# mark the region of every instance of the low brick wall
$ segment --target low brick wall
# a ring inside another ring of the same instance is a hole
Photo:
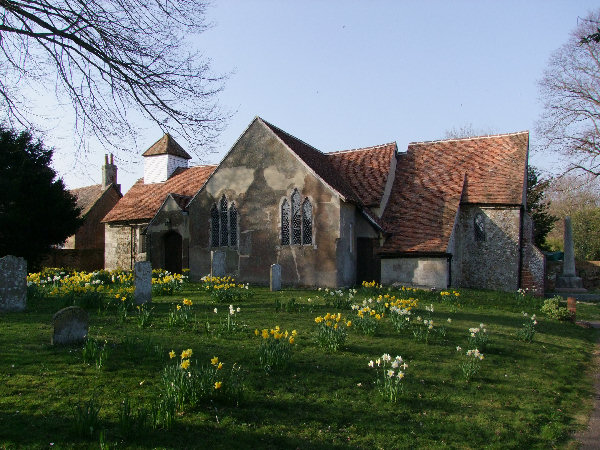
[[[74,269],[82,271],[92,271],[102,269],[104,266],[104,254],[102,250],[98,249],[53,249],[42,261],[40,266],[47,267],[56,267]]]

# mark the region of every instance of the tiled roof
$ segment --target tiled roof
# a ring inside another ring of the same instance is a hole
[[[147,150],[141,156],[150,156],[168,154],[179,157],[187,159],[191,159],[191,157],[169,134],[165,134]]]
[[[323,181],[340,194],[348,201],[360,205],[360,201],[349,182],[336,169],[327,155],[275,126],[261,119],[260,120],[275,133],[284,143],[289,148],[317,174]]]
[[[192,196],[197,193],[217,167],[213,165],[205,165],[177,170],[167,181],[160,183],[144,184],[143,179],[138,180],[105,217],[103,222],[134,221],[143,221],[152,219],[168,194],[178,194],[181,201],[181,196]]]
[[[512,134],[462,139],[417,143],[409,144],[408,152],[399,158],[392,193],[383,217],[385,229],[390,235],[379,253],[390,254],[417,252],[446,253],[460,202],[506,205],[519,205],[523,203],[523,197],[528,144],[528,132]]]
[[[75,195],[77,207],[81,209],[81,215],[82,217],[86,215],[92,207],[100,198],[104,192],[101,184],[96,184],[98,185],[94,185],[68,190],[74,197]]]
[[[187,206],[189,202],[192,198],[192,196],[186,195],[178,195],[180,194],[171,193],[170,195],[176,203],[181,209],[181,210],[186,211]]]
[[[391,160],[395,157],[397,151],[397,147],[396,143],[388,143],[388,144],[353,150],[329,153],[327,155],[335,169],[349,182],[355,193],[365,206],[376,207],[380,206],[381,201],[390,169]]]

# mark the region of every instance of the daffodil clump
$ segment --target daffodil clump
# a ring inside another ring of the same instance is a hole
[[[246,300],[252,296],[252,292],[249,288],[249,284],[237,283],[234,278],[229,276],[221,277],[216,277],[206,276],[202,278],[203,285],[202,289],[209,293],[216,303],[232,303]]]
[[[427,345],[433,339],[443,339],[446,335],[446,329],[445,327],[434,322],[433,317],[434,307],[433,304],[424,307],[424,311],[421,311],[423,315],[418,315],[413,319],[410,320],[410,328],[415,339],[426,343]],[[450,318],[448,322],[451,322]]]
[[[367,303],[363,303],[363,305],[352,305],[352,309],[356,311],[356,315],[354,318],[354,325],[366,335],[374,335],[380,322],[386,314],[383,312],[379,313],[375,309],[370,307]]]
[[[322,347],[336,352],[345,342],[347,337],[347,328],[351,326],[352,322],[342,317],[341,313],[326,313],[325,316],[319,316],[314,319],[317,326],[317,343]]]
[[[150,325],[152,318],[153,308],[144,303],[140,305],[136,305],[137,320],[138,328],[143,329]]]
[[[288,365],[292,355],[292,350],[298,333],[295,329],[290,332],[281,330],[278,324],[275,328],[269,329],[265,328],[261,330],[255,329],[254,334],[262,340],[259,349],[259,357],[260,363],[266,373],[284,370]]]
[[[394,301],[390,302],[389,315],[390,320],[397,331],[403,331],[409,329],[411,324],[411,311],[418,306],[418,300],[411,297],[407,299],[394,299]]]
[[[463,361],[460,366],[464,377],[466,381],[470,381],[481,369],[481,363],[484,359],[484,355],[477,349],[473,349],[471,350],[467,350],[463,357]],[[463,349],[457,345],[456,350],[460,353]]]
[[[480,322],[479,327],[473,327],[469,329],[469,346],[477,348],[482,350],[482,351],[486,349],[489,340],[489,336],[486,328],[484,324]]]
[[[188,278],[181,274],[171,274],[170,272],[159,269],[152,270],[152,291],[153,295],[160,296],[175,295],[173,294],[181,289],[183,284]]]
[[[175,305],[174,309],[169,312],[168,319],[168,325],[171,327],[188,324],[192,319],[192,309],[193,303],[191,299],[183,298],[182,302]]]
[[[381,357],[374,360],[369,361],[368,366],[377,371],[376,386],[381,396],[386,400],[390,402],[397,402],[403,391],[403,385],[402,381],[405,375],[405,371],[408,366],[403,360],[401,356],[397,356],[393,358],[385,352]]]
[[[367,295],[376,295],[381,292],[384,288],[381,284],[373,280],[369,282],[365,281],[364,280],[361,284],[361,292]]]
[[[241,332],[247,330],[247,326],[240,317],[241,313],[241,307],[236,307],[231,303],[228,308],[220,320],[217,330],[219,334],[233,334]],[[219,314],[219,308],[215,307],[213,310],[214,314]],[[207,329],[209,327],[207,321]]]
[[[177,410],[182,411],[188,406],[192,407],[205,400],[221,397],[232,397],[238,400],[243,389],[240,367],[234,364],[230,368],[216,356],[210,359],[210,364],[198,365],[192,360],[193,350],[189,348],[182,351],[179,355],[172,349],[169,353],[169,359],[174,362],[166,366],[162,375],[163,396],[174,401]]]
[[[517,338],[526,342],[532,342],[535,336],[536,332],[536,328],[535,328],[538,323],[537,319],[535,314],[529,316],[527,312],[522,312],[523,317],[525,318],[525,322],[523,323],[523,327],[517,331]]]

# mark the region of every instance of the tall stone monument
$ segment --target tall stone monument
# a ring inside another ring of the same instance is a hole
[[[586,292],[587,290],[583,288],[583,283],[581,278],[576,276],[574,250],[572,228],[570,216],[566,216],[564,220],[564,247],[563,270],[562,275],[558,276],[556,282],[556,291],[561,292]]]

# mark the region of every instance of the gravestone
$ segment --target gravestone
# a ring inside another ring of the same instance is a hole
[[[87,336],[89,327],[88,314],[85,310],[77,306],[72,306],[61,309],[53,315],[53,326],[54,332],[51,340],[51,344],[56,345],[65,345],[77,343],[84,341]]]
[[[211,277],[224,277],[226,272],[225,268],[226,264],[225,263],[225,252],[220,250],[211,251]]]
[[[152,294],[152,272],[151,263],[147,261],[143,261],[139,262],[136,262],[134,266],[134,281],[135,285],[134,298],[135,305],[140,305],[151,302]]]
[[[27,263],[24,258],[8,255],[0,259],[0,312],[19,311],[24,310],[26,306],[27,290]]]
[[[573,240],[571,220],[568,215],[564,220],[564,246],[563,269],[562,275],[558,276],[556,282],[556,291],[561,292],[586,292],[587,290],[583,288],[583,283],[581,278],[576,276],[575,265],[575,261]]]
[[[273,291],[277,291],[281,290],[281,266],[278,264],[273,264],[272,266],[271,264],[270,277],[270,290]]]

